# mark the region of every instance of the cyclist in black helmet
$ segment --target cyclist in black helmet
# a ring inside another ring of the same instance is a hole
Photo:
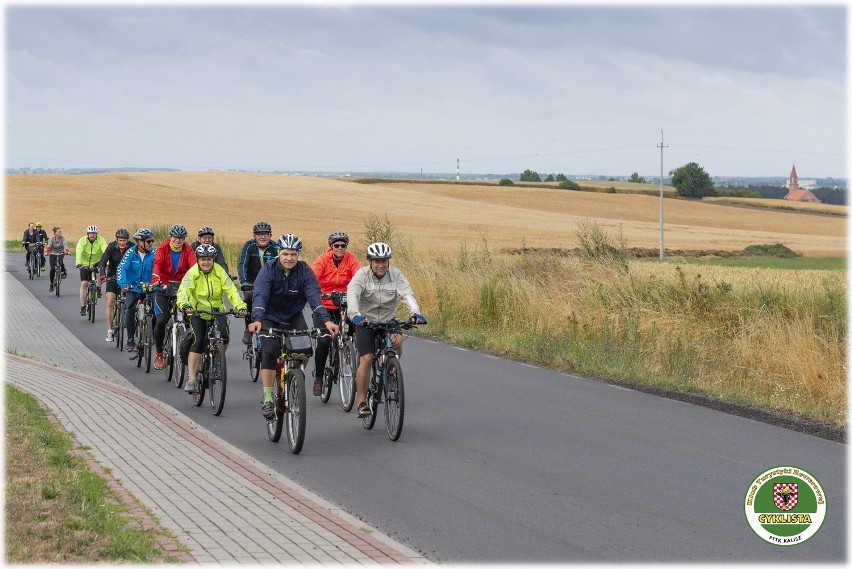
[[[249,315],[251,314],[254,282],[262,266],[270,260],[277,258],[278,254],[278,247],[276,243],[271,241],[272,232],[270,224],[264,221],[260,221],[254,225],[253,230],[254,237],[246,242],[242,248],[238,262],[238,275]],[[251,334],[246,328],[242,340],[247,346],[251,341]],[[245,323],[247,328],[251,321],[248,316]]]
[[[215,232],[210,226],[204,226],[198,230],[198,239],[190,245],[194,250],[203,244],[212,245],[216,251],[215,263],[221,266],[225,270],[226,274],[230,274],[228,265],[225,260],[221,246],[214,242]]]
[[[101,283],[109,279],[106,283],[105,292],[106,305],[105,309],[107,330],[106,337],[106,342],[113,342],[113,313],[119,288],[116,276],[117,269],[124,255],[130,247],[129,243],[130,235],[128,230],[120,227],[115,234],[116,240],[108,244],[98,264]]]

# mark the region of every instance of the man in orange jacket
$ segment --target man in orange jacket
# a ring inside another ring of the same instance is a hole
[[[345,293],[349,282],[360,267],[356,257],[348,251],[349,237],[345,232],[337,231],[328,236],[329,248],[314,261],[312,269],[316,276],[323,294],[329,294],[333,292]],[[322,389],[322,380],[329,351],[330,338],[317,338],[317,343],[315,355],[315,378],[313,392],[314,396],[320,396]],[[331,299],[323,298],[323,302],[334,322],[339,325],[343,316],[340,308],[335,306]],[[322,321],[314,314],[314,325],[319,328],[323,327]]]

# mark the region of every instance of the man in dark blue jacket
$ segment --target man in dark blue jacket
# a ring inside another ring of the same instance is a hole
[[[285,323],[292,329],[302,330],[308,327],[302,312],[306,304],[310,305],[332,335],[336,334],[339,328],[331,319],[320,298],[321,290],[312,269],[298,258],[303,244],[298,237],[291,233],[281,237],[278,242],[279,257],[264,264],[254,281],[253,304],[248,331],[253,333]],[[268,419],[274,418],[273,387],[280,348],[275,338],[261,336],[261,368],[260,375],[263,386],[262,414]]]

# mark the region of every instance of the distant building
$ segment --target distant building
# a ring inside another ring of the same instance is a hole
[[[795,201],[817,203],[822,203],[809,189],[800,188],[795,165],[793,165],[790,177],[787,185],[788,193],[783,199],[790,201]]]

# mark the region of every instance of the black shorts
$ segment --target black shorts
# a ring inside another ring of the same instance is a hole
[[[275,370],[277,367],[277,360],[281,350],[277,337],[264,335],[259,333],[261,344],[261,370]],[[307,328],[306,320],[301,312],[288,322],[290,329],[297,330],[303,330]],[[277,323],[264,319],[262,323],[262,332],[278,325]]]
[[[120,288],[116,280],[114,279],[108,279],[105,283],[105,293],[113,293],[118,295]]]
[[[96,269],[96,267],[80,267],[80,274],[81,282],[83,282],[91,280],[91,275]]]
[[[371,355],[375,353],[375,338],[377,334],[375,330],[362,326],[355,326],[355,346],[359,355],[371,354]]]
[[[198,354],[202,353],[207,334],[207,330],[212,324],[212,320],[205,320],[197,315],[190,316],[190,327],[192,339],[192,344],[189,351]],[[215,317],[219,323],[220,334],[225,344],[229,343],[229,325],[227,315],[220,315]]]

